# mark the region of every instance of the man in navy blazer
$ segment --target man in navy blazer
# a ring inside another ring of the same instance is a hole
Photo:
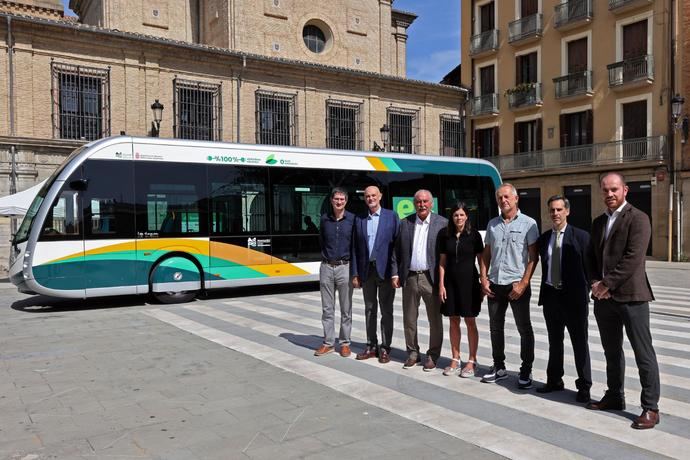
[[[395,242],[399,229],[399,220],[393,211],[381,207],[380,202],[382,195],[377,186],[370,186],[365,189],[364,198],[369,211],[364,215],[356,217],[353,232],[352,257],[350,265],[352,283],[355,288],[362,287],[365,306],[365,317],[367,340],[367,348],[355,357],[360,360],[378,356],[379,362],[386,363],[390,361],[390,352],[393,330],[393,305],[395,293],[391,280],[391,260]],[[381,345],[379,349],[377,334],[377,316],[379,305],[381,310]]]
[[[575,383],[578,390],[576,401],[585,403],[589,401],[592,382],[590,357],[588,343],[588,325],[590,277],[588,273],[588,253],[590,238],[588,233],[567,223],[570,207],[569,200],[561,195],[550,196],[547,204],[553,227],[541,235],[538,241],[542,270],[541,285],[538,304],[542,306],[549,339],[549,358],[547,368],[547,380],[545,385],[537,389],[540,394],[563,390],[564,328],[568,329],[574,353],[575,363],[578,378]]]

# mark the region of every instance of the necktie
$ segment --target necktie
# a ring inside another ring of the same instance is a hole
[[[554,245],[552,249],[551,262],[551,285],[559,289],[561,285],[561,260],[560,262],[561,254],[561,233],[559,230],[556,234]]]

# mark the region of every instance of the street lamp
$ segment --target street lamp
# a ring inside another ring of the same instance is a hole
[[[685,99],[677,93],[671,99],[672,116],[672,120],[671,124],[673,129],[681,131],[681,143],[684,144],[686,143],[688,136],[688,119],[687,115],[681,119],[681,115]]]
[[[388,151],[389,139],[390,130],[387,124],[384,124],[380,129],[381,138],[383,143],[383,151]]]
[[[162,114],[164,107],[164,105],[160,103],[157,98],[154,103],[150,106],[153,112],[153,117],[154,121],[152,122],[151,135],[153,137],[159,137],[160,131],[160,124],[162,120]]]

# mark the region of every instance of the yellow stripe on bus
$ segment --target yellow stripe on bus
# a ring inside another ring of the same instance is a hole
[[[381,159],[374,157],[367,157],[367,159],[374,168],[378,171],[388,171],[389,169],[382,161]]]

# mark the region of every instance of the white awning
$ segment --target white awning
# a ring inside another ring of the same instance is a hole
[[[30,188],[12,195],[5,196],[0,198],[0,216],[21,216],[25,215],[29,207],[45,182],[45,180]]]

